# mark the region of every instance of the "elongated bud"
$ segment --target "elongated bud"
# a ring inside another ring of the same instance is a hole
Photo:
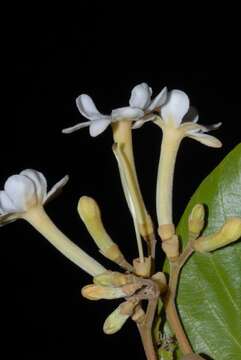
[[[122,267],[128,270],[132,270],[131,264],[128,264],[118,246],[113,242],[111,238],[106,231],[102,222],[100,209],[96,201],[90,197],[84,196],[80,198],[78,205],[78,212],[88,231],[92,237],[99,249],[102,254],[107,258],[118,264]]]
[[[207,236],[203,236],[193,242],[193,247],[196,251],[203,252],[207,252],[215,250],[231,243],[237,240],[241,237],[241,218],[237,217],[233,217],[228,219],[227,220],[220,230],[213,234]]]
[[[99,248],[103,253],[115,244],[110,237],[106,232],[102,223],[100,210],[98,205],[95,200],[86,196],[80,198],[78,205],[78,211],[80,216],[82,220],[86,226],[90,234],[93,238]]]
[[[128,319],[133,313],[134,309],[138,302],[134,301],[126,301],[118,306],[107,318],[104,323],[103,328],[104,333],[110,335],[111,335],[119,331],[123,326]]]
[[[120,272],[107,271],[103,273],[94,277],[94,284],[104,286],[118,287],[133,283],[135,281],[135,277],[133,275],[118,273]]]
[[[193,233],[194,237],[200,236],[199,235],[204,227],[205,213],[205,209],[203,205],[202,204],[199,204],[195,205],[188,219],[188,229],[191,236]]]
[[[87,299],[95,301],[96,300],[105,299],[109,300],[110,299],[116,299],[133,295],[141,286],[140,284],[128,284],[121,287],[108,287],[97,285],[92,284],[86,286],[82,288],[81,292],[83,297],[87,298]]]

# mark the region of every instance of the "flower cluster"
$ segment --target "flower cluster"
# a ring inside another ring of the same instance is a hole
[[[108,115],[100,113],[89,95],[83,94],[76,99],[76,104],[80,113],[89,120],[63,130],[67,134],[89,126],[90,136],[95,137],[102,133],[108,126],[112,126],[114,143],[113,150],[117,160],[123,190],[133,221],[137,243],[138,257],[129,262],[104,227],[99,206],[94,199],[83,195],[79,200],[77,210],[89,233],[102,255],[119,266],[121,271],[108,270],[73,242],[57,228],[45,211],[44,205],[59,193],[68,180],[67,175],[47,193],[47,181],[41,172],[29,169],[8,178],[0,195],[0,226],[23,218],[45,237],[58,250],[92,277],[93,282],[82,288],[82,295],[89,300],[112,299],[123,299],[122,303],[108,316],[104,324],[104,333],[111,334],[118,332],[130,316],[137,323],[148,358],[155,359],[155,348],[151,346],[152,326],[160,294],[165,293],[164,306],[167,313],[172,314],[169,318],[171,325],[173,325],[173,309],[177,285],[177,277],[172,284],[172,270],[168,285],[164,273],[155,271],[155,252],[156,242],[154,224],[145,206],[138,181],[135,165],[132,141],[132,130],[141,128],[146,122],[152,122],[163,131],[156,190],[156,210],[158,221],[158,232],[164,252],[178,274],[182,265],[194,251],[204,252],[213,251],[238,239],[241,234],[241,218],[231,218],[215,233],[208,236],[200,236],[204,226],[205,215],[203,205],[199,204],[195,206],[188,219],[189,240],[187,248],[181,253],[172,214],[172,192],[174,170],[177,153],[182,139],[188,137],[196,140],[205,145],[216,148],[222,145],[218,139],[207,134],[209,131],[217,129],[222,123],[206,126],[198,124],[198,114],[190,104],[188,96],[181,90],[167,90],[166,86],[152,99],[152,88],[145,83],[140,83],[132,89],[128,106],[115,109]],[[182,334],[180,343],[184,342],[183,354],[193,353],[187,338]],[[143,301],[147,301],[147,306],[143,307]],[[178,313],[174,310],[174,319]],[[176,332],[177,339],[180,330]]]
[[[105,115],[99,112],[90,95],[83,94],[77,97],[76,102],[77,107],[82,116],[90,121],[80,123],[72,127],[64,129],[62,133],[69,134],[85,127],[89,127],[90,135],[94,137],[100,134],[112,123],[123,120],[130,121],[133,123],[133,129],[139,128],[145,123],[151,121],[157,122],[163,128],[171,124],[177,128],[181,128],[183,135],[194,139],[208,146],[218,147],[222,145],[219,140],[205,133],[217,129],[222,123],[218,123],[210,126],[205,126],[197,124],[198,120],[198,115],[190,106],[190,102],[188,96],[183,91],[177,90],[168,91],[165,86],[156,97],[152,100],[152,88],[145,83],[141,83],[133,88],[131,94],[129,101],[129,106],[115,109],[113,109],[110,115]]]

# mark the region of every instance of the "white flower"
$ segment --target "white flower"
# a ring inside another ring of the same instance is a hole
[[[40,172],[31,169],[23,170],[20,174],[10,176],[5,183],[3,191],[0,191],[0,225],[5,224],[14,220],[20,217],[22,213],[26,213],[29,209],[38,205],[43,205],[57,194],[62,188],[68,180],[68,176],[65,176],[64,178],[54,185],[52,189],[47,193],[47,183],[44,175]]]
[[[69,128],[63,130],[63,133],[71,133],[85,127],[89,127],[90,135],[94,137],[100,134],[113,122],[124,120],[132,121],[137,123],[136,128],[141,126],[145,121],[155,118],[152,116],[147,118],[147,115],[152,114],[153,111],[164,103],[166,99],[167,91],[165,87],[158,96],[151,101],[152,89],[145,83],[141,83],[133,88],[129,102],[129,106],[115,109],[111,113],[110,115],[105,115],[99,112],[90,96],[83,94],[76,99],[76,104],[80,113],[90,121],[81,123]]]
[[[193,108],[190,106],[190,102],[188,97],[183,91],[177,90],[172,90],[168,95],[167,101],[161,108],[160,113],[162,117],[155,122],[162,127],[169,126],[180,129],[180,133],[184,136],[192,138],[208,146],[215,147],[219,147],[223,144],[216,138],[205,133],[216,129],[220,127],[222,122],[208,126],[204,126],[197,123],[199,118],[197,113],[195,113]]]
[[[135,129],[140,128],[145,122],[150,121],[155,119],[155,115],[153,115],[154,110],[155,111],[160,111],[161,106],[166,102],[167,98],[167,89],[165,86],[161,91],[153,100],[151,99],[152,93],[152,88],[150,88],[146,83],[142,83],[133,88],[130,100],[130,104],[131,106],[135,106],[143,110],[145,114],[145,116],[135,122],[132,128]]]

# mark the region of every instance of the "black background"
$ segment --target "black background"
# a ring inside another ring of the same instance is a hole
[[[116,165],[111,149],[112,141],[110,129],[95,139],[90,137],[87,129],[68,135],[61,134],[61,129],[84,120],[75,108],[75,98],[82,93],[91,94],[100,111],[108,113],[114,108],[127,105],[131,89],[140,82],[147,82],[157,94],[164,85],[170,89],[177,88],[185,91],[199,111],[201,124],[210,124],[222,121],[224,126],[215,133],[224,143],[223,149],[211,149],[189,139],[183,141],[179,154],[176,169],[174,197],[176,223],[193,192],[201,181],[240,140],[240,95],[238,89],[240,70],[227,64],[204,71],[190,71],[178,66],[178,58],[183,58],[184,53],[176,51],[176,66],[165,65],[170,54],[159,41],[154,49],[150,43],[141,39],[138,28],[132,28],[130,18],[126,26],[130,36],[124,39],[120,33],[118,39],[115,30],[119,23],[105,17],[105,29],[103,29],[103,16],[89,7],[87,14],[87,25],[83,25],[86,9],[82,9],[82,15],[74,13],[61,18],[56,14],[38,19],[33,16],[11,21],[6,31],[11,63],[7,74],[10,90],[5,94],[10,104],[7,108],[7,118],[2,123],[1,171],[0,175],[2,187],[7,177],[26,168],[33,168],[44,172],[50,187],[66,174],[70,174],[70,180],[62,195],[47,206],[47,211],[61,229],[75,242],[108,267],[112,265],[101,257],[76,213],[78,198],[82,195],[94,196],[100,204],[107,229],[130,260],[137,255],[131,220],[123,197]],[[16,351],[20,358],[27,359],[54,358],[64,354],[68,359],[101,358],[110,359],[128,357],[132,352],[133,358],[144,359],[137,332],[131,321],[117,334],[110,337],[103,334],[102,325],[106,317],[119,302],[106,302],[92,303],[80,297],[80,288],[91,281],[90,277],[68,261],[26,223],[18,221],[1,229],[1,259],[3,279],[2,292],[6,305],[1,309],[7,320],[3,326],[9,357]],[[133,133],[137,168],[146,204],[151,213],[155,218],[155,183],[161,137],[161,132],[155,125],[149,124]],[[173,46],[180,47],[180,42],[176,39]]]

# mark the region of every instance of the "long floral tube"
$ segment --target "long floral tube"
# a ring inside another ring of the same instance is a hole
[[[158,222],[159,226],[173,223],[172,212],[172,202],[173,184],[173,180],[176,158],[180,143],[182,139],[177,132],[173,131],[173,129],[163,129],[163,138],[161,148],[161,152],[158,171],[157,184],[156,203]]]
[[[83,270],[92,276],[95,276],[105,272],[106,270],[103,266],[87,254],[75,244],[59,230],[46,213],[42,206],[37,207],[33,208],[21,216],[26,220],[39,232],[58,250],[70,260],[78,266]]]

